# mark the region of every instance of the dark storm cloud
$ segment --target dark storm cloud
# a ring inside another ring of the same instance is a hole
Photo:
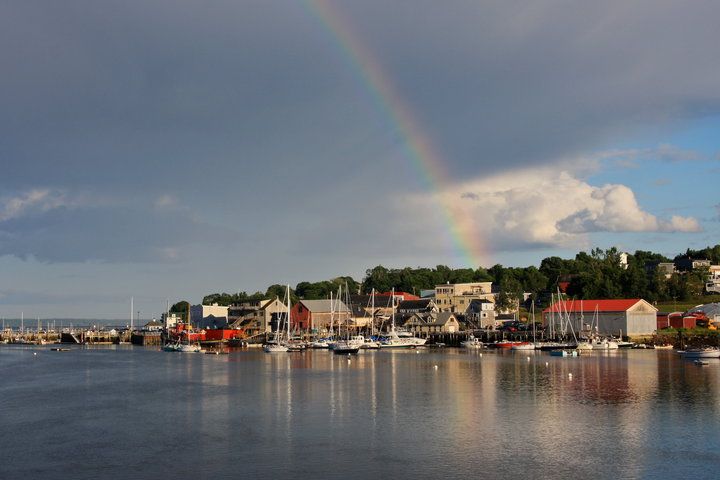
[[[59,207],[0,221],[0,255],[13,255],[23,258],[33,258],[43,262],[82,262],[86,261],[115,262],[174,262],[182,259],[188,246],[200,243],[209,248],[225,245],[234,237],[234,232],[227,228],[207,225],[182,211],[144,209],[128,206],[106,206],[95,207]]]
[[[278,245],[283,235],[260,235],[259,230],[275,231],[305,216],[331,212],[303,235],[302,249],[320,249],[339,223],[368,232],[377,216],[361,210],[370,206],[382,212],[390,197],[419,187],[418,175],[401,154],[403,141],[391,119],[382,112],[344,49],[303,2],[259,1],[7,1],[0,4],[0,131],[1,193],[28,191],[38,186],[146,199],[180,191],[184,204],[216,223],[251,225],[256,240]],[[470,178],[528,164],[540,164],[607,147],[644,131],[719,112],[720,71],[715,64],[720,4],[652,1],[624,2],[521,2],[437,1],[393,2],[369,0],[332,2],[372,53],[438,147],[452,179]],[[6,221],[1,225],[0,254],[36,257],[48,261],[145,261],[175,251],[166,241],[145,234],[157,229],[179,234],[173,220],[145,210],[111,206],[84,209],[56,209]],[[348,250],[367,239],[361,235],[347,235],[344,247]]]
[[[56,174],[68,183],[86,183],[89,177],[103,185],[156,183],[161,177],[181,182],[187,175],[226,173],[264,178],[274,175],[315,179],[308,171],[324,168],[333,172],[362,160],[366,166],[382,162],[366,144],[390,146],[392,125],[381,118],[337,42],[301,2],[244,1],[174,2],[5,2],[0,17],[0,57],[6,68],[0,81],[3,109],[0,126],[14,134],[1,152],[8,167],[5,180],[27,183],[36,171]],[[334,2],[336,7],[370,49],[440,147],[450,171],[458,175],[531,162],[541,162],[604,145],[610,136],[629,135],[651,125],[718,111],[720,73],[711,60],[719,37],[714,24],[720,9],[715,3],[641,2],[389,2]]]

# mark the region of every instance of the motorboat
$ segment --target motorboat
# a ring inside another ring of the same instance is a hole
[[[720,350],[716,348],[693,348],[678,352],[683,358],[690,359],[720,358]]]
[[[580,355],[580,351],[576,350],[568,350],[562,349],[564,350],[554,350],[550,351],[550,355],[552,356],[569,357],[576,357]]]
[[[333,354],[357,354],[359,350],[360,346],[356,343],[354,343],[350,340],[339,340],[335,345],[333,349]]]
[[[265,353],[269,353],[288,352],[288,347],[280,342],[276,340],[271,340],[263,344],[263,350]]]
[[[410,335],[404,334],[399,334],[395,330],[391,330],[388,335],[381,340],[380,343],[380,348],[414,348],[425,345],[427,340]]]
[[[516,351],[520,351],[535,350],[535,345],[532,343],[527,342],[523,342],[518,344],[511,346],[511,350]]]
[[[461,346],[465,348],[472,349],[480,349],[484,347],[484,344],[477,338],[472,335],[470,335],[470,337],[466,340],[462,342],[461,341]]]

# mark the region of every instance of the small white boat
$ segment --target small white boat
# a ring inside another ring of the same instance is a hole
[[[465,348],[472,349],[480,349],[484,346],[482,342],[477,338],[472,335],[470,335],[470,337],[466,340],[462,342],[461,341],[461,346]]]
[[[179,344],[176,351],[186,353],[197,353],[202,352],[202,347],[198,344]]]
[[[579,356],[580,352],[577,350],[553,350],[549,352],[551,356],[570,357],[575,357]]]
[[[282,344],[275,341],[268,341],[263,346],[263,351],[267,353],[288,352],[288,347]]]
[[[520,343],[522,344],[518,344],[511,346],[511,350],[520,351],[535,350],[535,345],[532,343]]]
[[[695,348],[677,352],[682,355],[684,358],[691,359],[720,358],[720,350],[716,348]]]

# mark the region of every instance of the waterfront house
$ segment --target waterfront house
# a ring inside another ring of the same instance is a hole
[[[544,324],[552,329],[558,326],[560,317],[567,317],[564,321],[569,320],[575,332],[592,330],[605,335],[624,335],[633,336],[653,334],[657,327],[657,313],[658,309],[643,299],[619,299],[617,300],[567,300],[555,303],[542,312]]]
[[[292,306],[291,315],[291,324],[293,329],[298,329],[303,331],[318,332],[324,332],[329,330],[332,320],[333,326],[333,330],[337,331],[339,325],[345,326],[350,323],[351,312],[344,302],[337,300],[301,300]]]
[[[228,321],[230,328],[237,329],[243,329],[250,337],[263,334],[272,331],[273,319],[276,319],[279,314],[283,314],[287,311],[287,306],[277,298],[273,299],[265,299],[239,303],[230,306],[228,310]]]
[[[496,319],[495,305],[494,303],[484,299],[473,299],[465,312],[465,316],[468,328],[475,329],[490,329],[494,328]]]
[[[428,322],[428,329],[430,333],[457,333],[460,329],[460,323],[454,313],[450,312],[438,312],[430,315],[432,322]]]
[[[203,329],[210,328],[226,328],[228,324],[228,306],[221,306],[214,302],[212,305],[195,305],[191,306],[190,311],[191,324],[197,328]]]
[[[434,320],[429,312],[415,312],[395,323],[416,335],[419,334],[427,335],[430,331],[429,323],[433,322]]]

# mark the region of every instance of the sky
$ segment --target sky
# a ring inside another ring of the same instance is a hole
[[[551,254],[567,258],[595,247],[653,251],[669,255],[720,243],[720,136],[720,72],[718,58],[720,3],[651,0],[580,2],[565,1],[303,0],[4,1],[0,10],[0,318],[129,318],[131,296],[142,319],[159,315],[169,303],[184,299],[197,303],[209,292],[264,291],[268,285],[318,281],[346,274],[360,280],[371,267],[535,265]]]

